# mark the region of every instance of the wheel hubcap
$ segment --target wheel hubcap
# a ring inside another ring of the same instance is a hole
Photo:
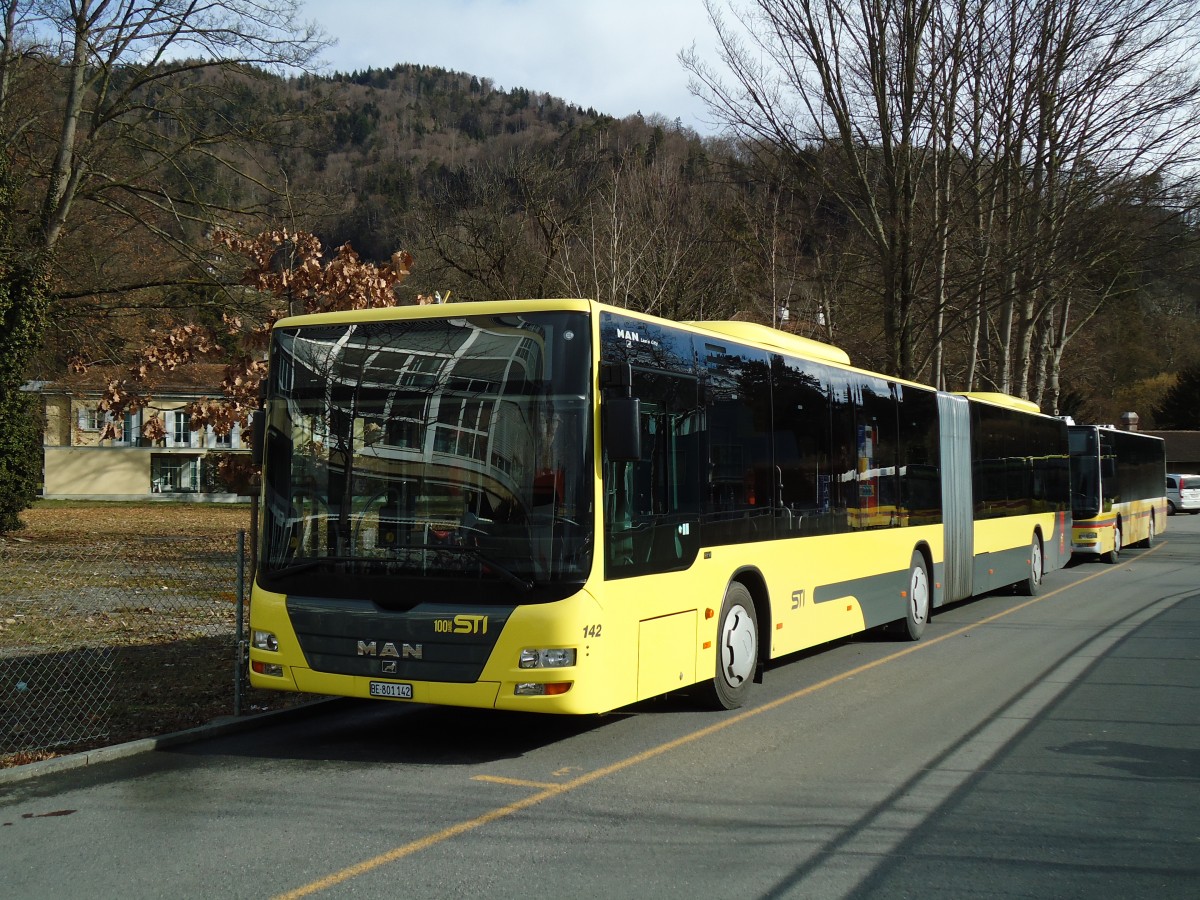
[[[925,571],[921,568],[914,568],[911,575],[910,592],[910,602],[914,621],[923,622],[927,620],[929,605],[929,585]]]
[[[730,611],[724,622],[721,643],[722,671],[727,682],[734,687],[739,686],[751,677],[754,670],[756,650],[756,626],[748,612],[742,605],[735,605]]]
[[[1043,570],[1042,561],[1042,552],[1040,543],[1036,541],[1032,544],[1031,561],[1031,572],[1034,583],[1041,583]]]

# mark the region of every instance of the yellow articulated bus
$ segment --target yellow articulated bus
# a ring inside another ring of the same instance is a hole
[[[289,318],[274,326],[265,408],[255,426],[263,462],[262,533],[251,607],[250,680],[255,687],[367,698],[558,713],[598,713],[688,687],[718,708],[736,708],[773,659],[881,625],[915,641],[938,606],[1011,584],[1031,593],[1069,557],[1070,486],[1066,424],[1013,397],[955,395],[854,368],[836,348],[749,323],[667,321],[583,300],[545,300],[424,306]]]
[[[1072,488],[1072,552],[1080,557],[1097,556],[1109,563],[1116,563],[1123,546],[1151,547],[1156,535],[1166,530],[1167,515],[1165,442],[1159,437],[1102,426],[1071,424],[1069,428]]]

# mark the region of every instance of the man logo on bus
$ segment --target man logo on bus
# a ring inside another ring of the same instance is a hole
[[[376,641],[368,641],[358,640],[357,645],[357,656],[409,659],[419,660],[423,659],[423,646],[418,644],[401,643],[399,650],[394,642],[385,642],[380,649]]]
[[[657,339],[642,337],[638,332],[627,329],[617,328],[616,330],[618,339],[626,341],[629,344],[643,344],[653,346],[657,346],[659,342]]]

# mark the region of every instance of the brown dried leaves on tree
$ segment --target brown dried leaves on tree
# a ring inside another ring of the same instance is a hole
[[[124,415],[148,408],[157,375],[201,359],[227,354],[231,342],[234,350],[222,383],[223,397],[195,400],[186,408],[193,429],[211,426],[216,434],[225,435],[239,422],[246,429],[250,411],[256,407],[259,384],[267,371],[266,350],[272,325],[285,315],[391,307],[399,304],[398,289],[410,273],[413,260],[407,251],[398,251],[386,265],[364,262],[348,243],[340,246],[330,260],[324,262],[321,242],[310,233],[281,230],[249,236],[226,232],[217,233],[215,241],[250,262],[239,283],[267,297],[267,308],[259,321],[249,322],[238,316],[223,316],[224,335],[206,326],[189,323],[172,328],[143,348],[125,378],[111,380],[97,408],[106,421],[101,438],[119,438]],[[161,417],[155,414],[142,425],[142,436],[155,442],[167,434]]]

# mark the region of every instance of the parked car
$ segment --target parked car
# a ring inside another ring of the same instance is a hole
[[[1200,513],[1200,475],[1167,474],[1166,479],[1168,506],[1168,515],[1173,515],[1177,512],[1187,512],[1193,515]]]

